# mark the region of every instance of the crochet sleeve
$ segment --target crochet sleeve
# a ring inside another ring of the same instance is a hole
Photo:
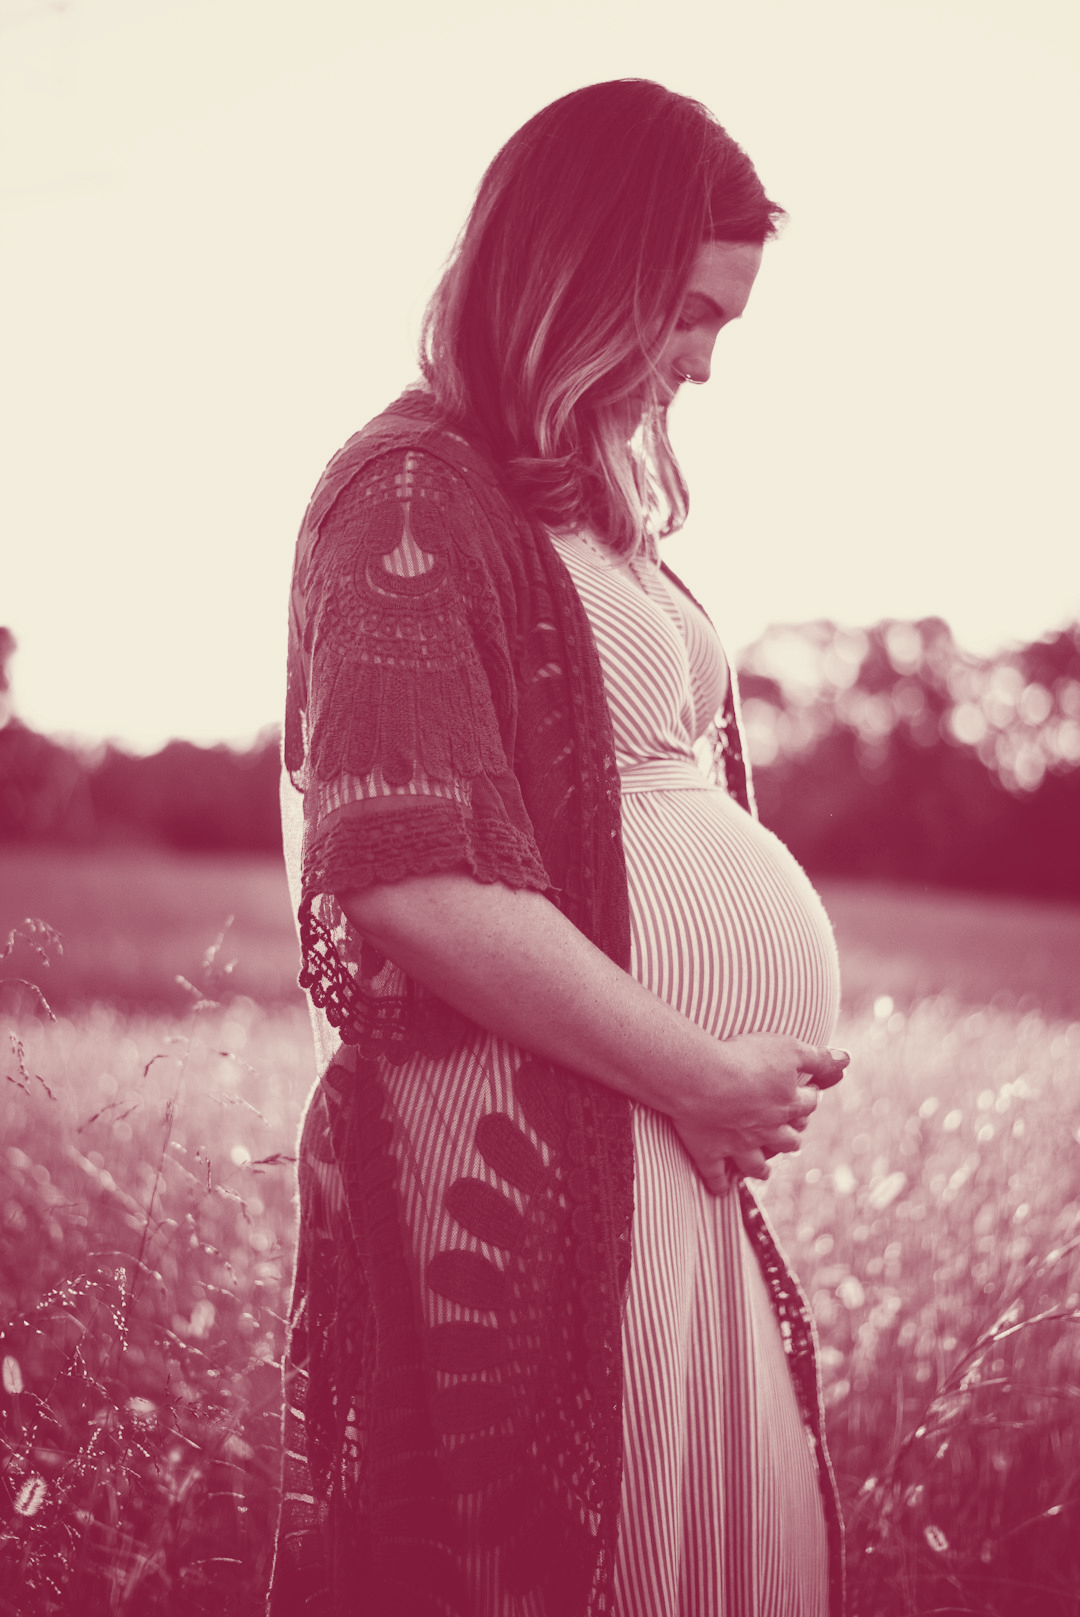
[[[358,995],[393,1000],[405,990],[386,981],[385,963],[363,948],[337,906],[336,894],[376,882],[463,867],[481,881],[546,890],[550,885],[512,767],[517,710],[511,643],[516,624],[489,519],[463,478],[432,454],[400,449],[368,462],[340,488],[303,537],[295,575],[286,764],[305,797],[300,926],[305,957],[302,980],[347,1038]]]
[[[348,483],[322,519],[305,581],[305,649],[308,661],[305,890],[331,891],[464,865],[481,881],[545,888],[548,883],[511,766],[516,706],[509,645],[498,593],[478,541],[485,516],[463,481],[436,459],[412,451],[381,457]]]

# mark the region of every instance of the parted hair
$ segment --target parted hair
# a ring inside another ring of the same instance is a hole
[[[441,408],[490,453],[528,515],[559,530],[589,529],[621,555],[637,550],[648,528],[659,538],[683,525],[688,507],[687,489],[668,439],[666,395],[659,385],[657,360],[679,314],[696,252],[708,240],[759,245],[774,233],[782,211],[766,194],[749,158],[702,104],[647,80],[627,79],[586,86],[546,106],[511,137],[487,169],[468,219],[426,313],[421,348],[422,371]]]

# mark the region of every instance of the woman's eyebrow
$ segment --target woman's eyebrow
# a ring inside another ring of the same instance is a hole
[[[727,311],[711,297],[703,291],[691,289],[686,296],[684,307],[695,300],[702,305],[715,317],[721,320],[728,320]]]

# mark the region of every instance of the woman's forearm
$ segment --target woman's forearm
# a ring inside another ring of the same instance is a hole
[[[835,1064],[829,1054],[787,1037],[754,1034],[720,1043],[634,980],[599,951],[539,893],[477,882],[466,873],[450,872],[348,891],[337,896],[352,925],[409,975],[482,1026],[529,1051],[577,1071],[671,1117],[708,1184],[721,1188],[724,1158],[735,1156],[749,1173],[763,1169],[765,1157],[798,1145],[798,1131],[816,1102],[816,1092],[805,1089],[806,1075],[835,1076]]]

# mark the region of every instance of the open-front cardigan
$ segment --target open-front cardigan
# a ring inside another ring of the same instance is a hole
[[[435,1059],[483,1045],[484,1035],[360,941],[334,895],[373,882],[465,866],[479,879],[540,890],[622,968],[629,964],[629,916],[613,741],[599,660],[580,598],[546,533],[518,514],[486,459],[438,421],[426,396],[409,393],[338,452],[315,491],[298,543],[291,608],[284,766],[304,805],[299,911],[304,985],[319,1016],[330,1058],[308,1111],[300,1157],[301,1227],[286,1383],[284,1494],[270,1611],[277,1617],[298,1609],[390,1615],[469,1613],[463,1566],[490,1557],[499,1581],[551,1617],[600,1617],[611,1609],[621,1472],[621,1313],[629,1271],[633,1162],[630,1102],[615,1092],[522,1052],[512,1085],[530,1134],[496,1110],[480,1119],[474,1144],[506,1192],[466,1175],[449,1186],[444,1203],[452,1224],[498,1251],[499,1262],[450,1241],[419,1274],[405,1225],[399,1178],[404,1144],[390,1117],[386,1073],[420,1051]],[[774,1296],[797,1389],[818,1453],[839,1578],[839,1524],[823,1449],[811,1322],[753,1198],[743,1186],[743,1213]],[[716,763],[731,794],[749,804],[732,688],[717,727]],[[425,1285],[474,1315],[430,1327],[421,1300]]]

